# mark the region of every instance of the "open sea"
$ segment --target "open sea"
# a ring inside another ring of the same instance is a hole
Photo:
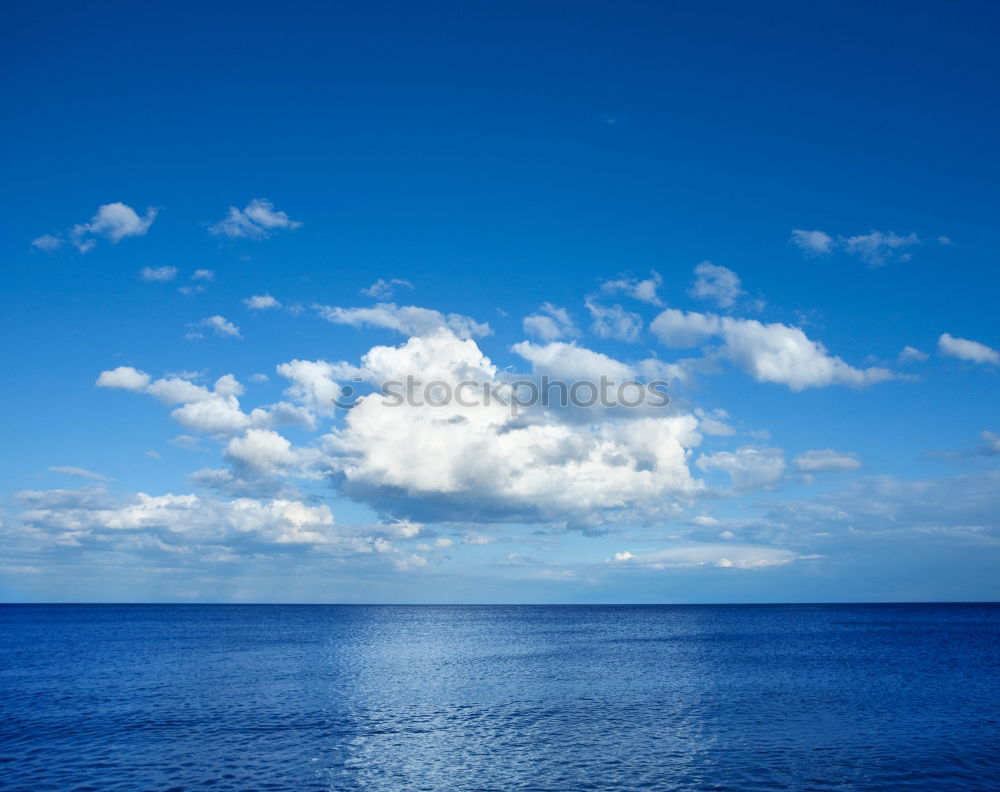
[[[0,605],[0,790],[296,790],[497,790],[911,790],[1000,790],[1000,605],[588,606],[376,606]]]

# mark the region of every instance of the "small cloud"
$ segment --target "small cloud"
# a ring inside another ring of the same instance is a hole
[[[522,323],[524,331],[545,341],[553,341],[565,338],[574,338],[579,336],[579,331],[566,310],[546,301],[539,307],[539,312],[525,317]]]
[[[427,566],[428,562],[425,558],[417,554],[413,554],[409,556],[395,560],[393,563],[396,569],[400,571],[409,571]]]
[[[711,454],[704,454],[698,458],[696,465],[703,471],[719,470],[727,474],[736,490],[747,490],[760,487],[769,487],[777,484],[783,479],[785,472],[785,462],[782,450],[775,448],[763,448],[751,446],[744,446],[733,452],[722,451]]]
[[[951,246],[955,245],[954,241],[949,238],[950,237],[944,236],[938,236],[937,239],[938,244],[942,246]]]
[[[927,360],[929,355],[921,350],[908,345],[903,348],[898,357],[898,361],[900,364],[912,362],[921,362]]]
[[[193,326],[198,327],[204,327],[213,330],[219,337],[242,338],[239,328],[235,325],[219,315],[215,315],[202,320]],[[203,337],[202,333],[189,333],[186,337],[190,340]]]
[[[793,229],[790,242],[795,245],[809,258],[828,255],[839,249],[863,261],[873,268],[882,267],[894,260],[908,261],[912,254],[900,252],[909,247],[918,245],[922,242],[915,232],[902,236],[891,231],[885,232],[873,230],[865,234],[834,237],[820,230],[809,231],[800,229]]]
[[[145,235],[156,218],[157,212],[154,208],[147,208],[145,216],[140,217],[131,207],[123,203],[115,202],[100,206],[90,222],[75,225],[66,231],[69,242],[82,253],[88,253],[97,243],[96,237],[102,237],[116,244],[124,238]],[[31,241],[35,248],[51,252],[59,248],[64,243],[61,235],[45,234]]]
[[[249,381],[256,383],[265,383],[269,381],[269,377],[265,374],[261,373],[256,373],[249,376]]]
[[[980,433],[980,436],[983,441],[983,445],[980,450],[981,455],[992,456],[1000,455],[1000,435],[989,431],[985,430]]]
[[[62,244],[62,240],[57,236],[50,234],[44,234],[32,240],[31,245],[36,248],[48,252],[52,252],[58,249]]]
[[[208,229],[214,235],[235,238],[266,239],[276,230],[291,230],[300,227],[303,223],[291,219],[284,211],[277,211],[271,202],[265,199],[254,199],[242,210],[231,206],[226,217]]]
[[[146,450],[144,453],[150,458],[158,460],[162,458],[158,452],[154,450]]]
[[[863,465],[855,454],[835,451],[831,449],[822,449],[820,450],[809,450],[798,456],[793,460],[797,470],[807,473],[824,472],[838,472],[858,470]]]
[[[714,301],[721,308],[731,307],[739,296],[743,295],[740,278],[735,272],[723,266],[716,265],[709,261],[704,261],[695,268],[696,281],[689,291],[689,295],[695,298]]]
[[[51,466],[47,469],[52,472],[75,477],[98,481],[109,481],[110,479],[106,476],[83,468],[72,466]]]
[[[979,364],[1000,364],[1000,352],[986,345],[976,341],[954,337],[948,333],[944,333],[939,337],[938,350],[941,355],[953,357]]]
[[[468,546],[482,546],[491,544],[497,541],[496,537],[485,534],[480,534],[472,532],[466,532],[462,538],[462,544]]]
[[[190,435],[182,434],[169,440],[168,442],[176,446],[191,450],[199,448],[199,438]]]
[[[639,338],[643,328],[643,321],[639,314],[625,310],[621,305],[604,306],[588,298],[585,304],[594,321],[591,325],[591,329],[598,337],[620,340],[628,342],[636,342]]]
[[[634,299],[657,306],[663,306],[657,292],[662,283],[662,277],[657,271],[651,271],[650,277],[642,280],[630,278],[623,278],[603,283],[600,290],[606,294],[623,293]]]
[[[370,286],[360,290],[361,294],[378,299],[386,299],[390,298],[398,287],[413,289],[413,285],[408,281],[394,278],[388,280],[380,278]]]
[[[263,310],[280,308],[280,302],[270,295],[260,295],[252,296],[243,300],[246,306],[251,310]]]
[[[833,252],[834,240],[832,236],[820,230],[813,230],[793,229],[790,242],[798,247],[807,256],[811,257],[828,255]]]
[[[898,250],[919,244],[920,240],[916,234],[912,233],[902,237],[892,232],[882,232],[873,230],[867,234],[852,236],[843,241],[843,246],[847,253],[856,256],[873,268],[885,266],[896,256]],[[904,261],[909,259],[909,254],[899,255],[899,260]]]
[[[488,324],[477,322],[469,317],[456,314],[443,314],[438,311],[415,306],[398,306],[393,303],[378,303],[372,307],[362,308],[346,308],[316,304],[313,307],[321,317],[333,323],[359,327],[368,326],[385,328],[411,336],[419,336],[431,333],[443,327],[463,338],[490,335],[492,331]]]
[[[174,279],[177,275],[178,271],[176,267],[170,266],[164,266],[160,267],[144,267],[140,272],[140,276],[143,280],[157,282],[166,282]]]
[[[215,277],[215,271],[208,269],[197,269],[191,276],[192,280],[210,281],[214,281]]]

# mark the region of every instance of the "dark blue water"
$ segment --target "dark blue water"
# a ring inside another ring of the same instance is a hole
[[[999,666],[1000,605],[886,606],[449,607],[201,606],[0,606],[0,788],[21,790],[671,790],[984,790],[1000,788]]]

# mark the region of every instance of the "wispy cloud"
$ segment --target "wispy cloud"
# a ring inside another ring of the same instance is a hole
[[[87,223],[76,224],[62,234],[44,234],[31,241],[34,248],[50,252],[57,250],[65,243],[75,247],[80,253],[87,253],[95,247],[98,238],[104,238],[115,244],[126,238],[145,235],[156,218],[157,212],[156,208],[147,208],[145,215],[141,216],[129,206],[120,202],[101,205],[91,220]]]
[[[709,261],[705,261],[696,266],[694,272],[697,278],[689,291],[690,296],[713,301],[721,308],[730,308],[743,293],[739,276],[733,271],[723,266],[716,265]]]
[[[276,210],[271,202],[265,199],[254,199],[241,210],[231,206],[226,217],[208,229],[212,234],[232,238],[266,239],[276,230],[291,230],[300,227],[303,223],[291,219],[286,212]]]
[[[561,339],[579,337],[579,332],[566,309],[556,306],[546,301],[540,306],[539,311],[524,318],[522,324],[524,331],[529,334],[546,341],[553,341]]]
[[[398,288],[414,289],[413,285],[408,281],[401,279],[393,278],[388,280],[380,278],[370,286],[360,290],[363,295],[382,300],[389,299]]]
[[[143,280],[157,282],[165,282],[173,280],[177,275],[178,271],[176,267],[170,266],[164,266],[160,267],[144,267],[140,272],[140,276]]]
[[[52,472],[70,476],[98,481],[109,481],[108,476],[75,466],[51,466],[47,469]]]
[[[393,303],[379,303],[371,307],[346,308],[333,306],[318,305],[314,306],[321,317],[333,323],[357,327],[368,326],[388,329],[411,336],[425,335],[441,328],[446,328],[464,338],[489,335],[492,331],[488,324],[477,322],[469,317],[454,313],[444,314],[436,310],[413,306],[398,306]]]
[[[905,262],[911,258],[911,254],[905,251],[923,242],[916,233],[900,235],[892,231],[885,232],[876,230],[863,234],[835,237],[821,230],[794,229],[789,240],[808,257],[819,257],[829,255],[839,250],[857,258],[873,268],[885,266],[894,261]]]
[[[642,280],[631,278],[621,278],[603,283],[600,290],[606,294],[622,293],[637,300],[661,307],[662,302],[657,293],[658,289],[662,284],[662,277],[657,271],[652,271],[650,277]]]
[[[263,310],[280,308],[281,304],[279,301],[269,294],[251,296],[242,300],[249,310]]]
[[[938,339],[938,349],[940,354],[979,364],[1000,364],[1000,352],[986,345],[976,341],[962,338],[954,337],[948,333],[943,333]]]
[[[214,315],[204,319],[194,325],[196,327],[204,328],[212,330],[215,334],[221,337],[238,338],[243,338],[238,327],[220,315]],[[188,333],[186,337],[191,340],[205,337],[202,333],[198,332]]]

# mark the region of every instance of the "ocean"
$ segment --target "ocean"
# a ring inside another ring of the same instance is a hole
[[[734,790],[928,790],[1000,790],[1000,604],[942,605],[536,606],[0,605],[0,788],[7,790],[380,790]]]

